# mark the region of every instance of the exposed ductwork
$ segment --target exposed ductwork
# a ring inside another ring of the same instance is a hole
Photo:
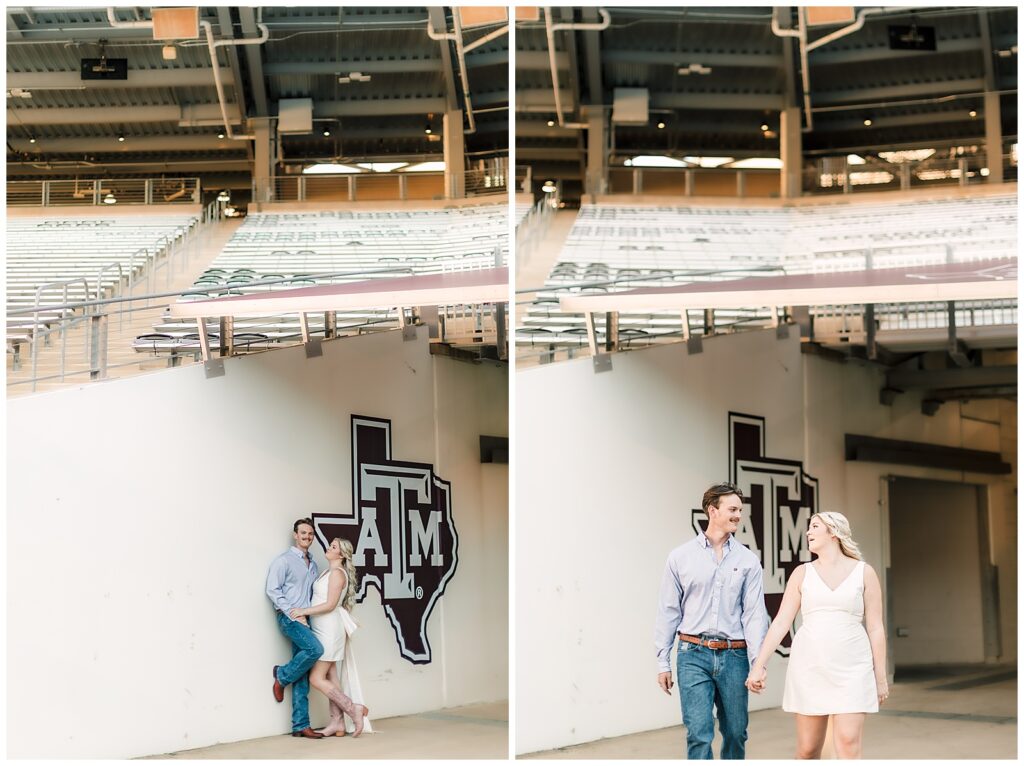
[[[550,68],[552,81],[557,119],[559,127],[574,129],[585,129],[590,126],[586,123],[566,123],[564,117],[562,106],[554,36],[554,32],[562,30],[599,31],[609,28],[611,21],[610,14],[603,8],[598,10],[602,20],[598,22],[574,23],[552,23],[551,7],[546,7],[544,10]]]

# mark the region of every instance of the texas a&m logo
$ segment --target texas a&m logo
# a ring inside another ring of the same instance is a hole
[[[371,583],[379,591],[384,609],[395,632],[401,655],[417,665],[431,662],[431,651],[425,631],[430,613],[456,570],[458,540],[452,517],[450,483],[435,475],[432,465],[393,460],[391,453],[391,420],[352,415],[353,496],[351,513],[313,514],[314,527],[320,543],[326,548],[335,536],[349,540],[355,549],[353,558],[360,580],[357,598],[361,603]]]
[[[729,412],[729,479],[744,492],[744,515],[735,537],[760,558],[763,566],[766,603],[771,618],[777,615],[788,578],[800,564],[812,560],[805,534],[811,516],[818,512],[818,480],[804,472],[802,462],[767,456],[765,441],[765,418]],[[692,528],[698,533],[706,527],[707,517],[701,509],[695,509],[691,516]],[[792,636],[786,635],[778,652],[787,657]]]

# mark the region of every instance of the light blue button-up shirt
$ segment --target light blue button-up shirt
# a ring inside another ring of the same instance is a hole
[[[292,608],[304,608],[310,606],[313,584],[319,575],[317,566],[310,556],[310,564],[306,565],[302,550],[296,546],[292,546],[273,560],[270,565],[267,578],[266,591],[275,608],[288,616]]]
[[[678,547],[669,554],[659,594],[655,631],[655,643],[659,673],[671,670],[670,655],[678,632],[690,635],[713,634],[730,639],[746,641],[748,657],[752,665],[758,654],[770,623],[764,600],[763,571],[760,561],[756,555],[730,535],[724,544],[722,562],[716,561],[712,544],[703,532],[694,539]]]

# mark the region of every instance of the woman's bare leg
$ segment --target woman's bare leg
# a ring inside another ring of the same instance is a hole
[[[335,709],[340,710],[332,697],[332,693],[337,691],[333,684],[327,679],[330,669],[335,663],[321,660],[315,663],[309,674],[310,684],[327,698],[331,707],[331,720],[327,727],[320,731],[326,736],[332,736],[340,724],[343,729],[343,717],[335,718]]]
[[[833,716],[833,743],[837,759],[860,759],[862,755],[862,741],[863,731],[866,713],[850,713],[848,714],[837,714]]]
[[[330,724],[321,731],[325,736],[345,736],[344,713],[334,700],[329,699],[330,717],[331,719]],[[340,685],[337,673],[337,662],[331,662],[327,672],[326,678],[329,683],[340,690]]]
[[[795,759],[820,759],[821,753],[825,738],[828,721],[828,716],[816,716],[795,714],[797,740]]]

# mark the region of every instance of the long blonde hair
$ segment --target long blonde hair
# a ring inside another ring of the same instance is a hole
[[[333,538],[332,542],[338,542],[341,554],[344,570],[346,574],[346,590],[341,599],[341,603],[344,609],[350,612],[355,603],[358,588],[357,579],[357,575],[353,559],[354,548],[351,542],[342,538]]]
[[[852,531],[849,521],[843,514],[836,512],[819,512],[810,519],[819,518],[832,535],[836,537],[841,551],[845,556],[859,560],[864,560],[859,547],[852,537]]]

